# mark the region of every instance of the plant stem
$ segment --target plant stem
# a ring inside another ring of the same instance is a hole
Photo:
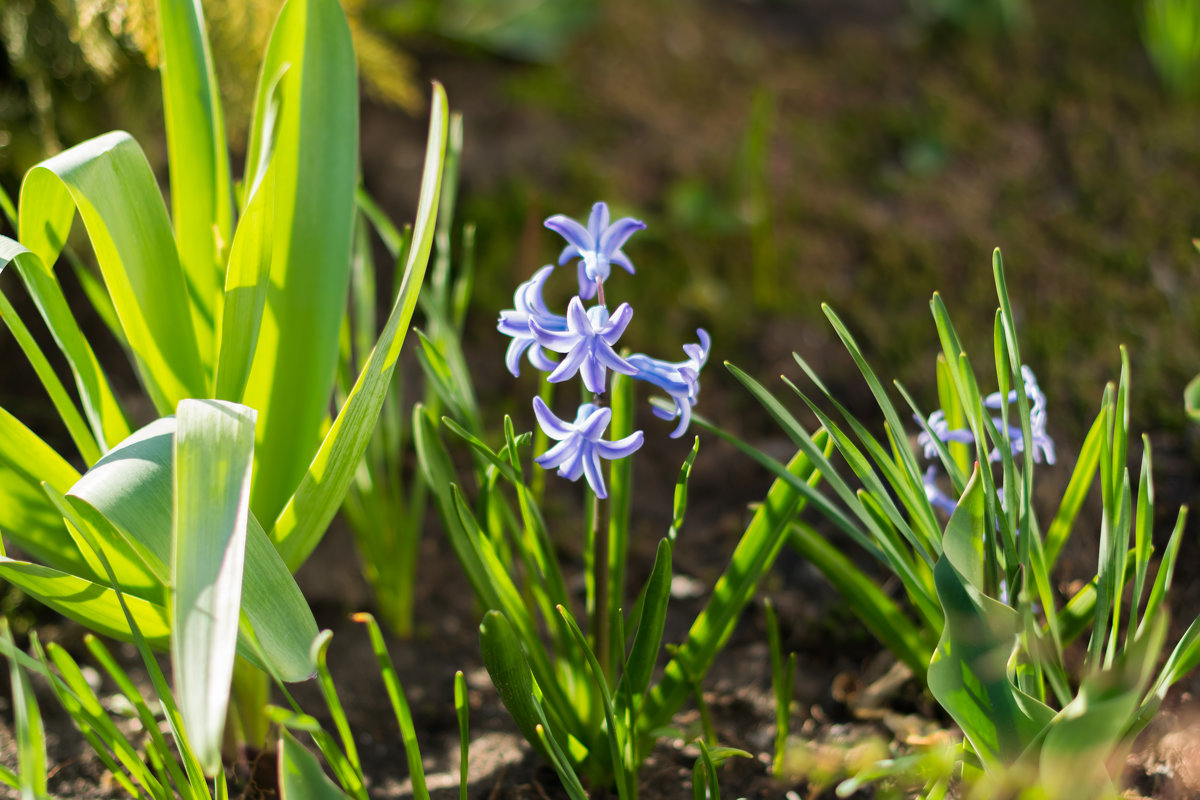
[[[606,680],[610,679],[610,642],[611,636],[609,614],[609,584],[610,580],[609,549],[609,535],[607,513],[608,508],[605,500],[596,497],[593,506],[593,560],[595,591],[592,626],[597,660],[601,665]]]

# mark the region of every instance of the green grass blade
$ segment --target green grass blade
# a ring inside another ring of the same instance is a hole
[[[24,669],[15,661],[10,660],[11,695],[15,725],[19,776],[20,800],[41,800],[47,794],[47,770],[44,726],[36,697]],[[0,617],[0,635],[11,648],[16,647],[6,618]]]
[[[278,748],[279,756],[280,795],[283,800],[350,800],[350,796],[340,790],[325,774],[316,758],[288,732],[283,730]]]
[[[459,670],[455,672],[454,685],[454,700],[458,724],[460,753],[459,770],[459,800],[468,800],[469,752],[469,707],[466,680],[463,671]]]
[[[289,566],[296,568],[308,557],[338,509],[371,436],[411,319],[430,254],[446,135],[447,101],[441,85],[434,85],[429,137],[412,249],[395,303],[369,360],[297,488],[272,527],[271,536]]]
[[[220,750],[236,650],[246,546],[251,463],[253,458],[255,410],[216,400],[185,400],[179,403],[174,447],[174,500],[171,557],[172,663],[180,712],[197,757],[207,775],[214,775],[220,764]]]
[[[170,414],[180,399],[207,396],[208,383],[197,344],[186,285],[169,220],[151,168],[141,148],[125,132],[112,132],[82,143],[32,168],[22,184],[20,207],[20,240],[47,265],[53,265],[67,237],[76,208],[82,217],[107,286],[121,320],[143,385],[159,413]]]
[[[355,622],[365,623],[384,684],[401,732],[415,800],[429,800],[429,796],[415,728],[410,710],[404,692],[385,644],[382,633],[374,617],[367,613],[358,613],[353,616]],[[465,714],[465,706],[458,710],[459,715]]]
[[[605,719],[609,748],[609,758],[620,800],[633,800],[636,796],[636,775],[631,772],[624,749],[624,742],[629,736],[631,732],[617,725],[614,705],[602,666],[588,644],[587,639],[565,607],[559,605],[558,609],[575,641],[576,645],[584,654],[591,671],[593,681],[600,694]]]
[[[1101,439],[1104,435],[1105,414],[1097,416],[1086,436],[1077,461],[1057,512],[1047,532],[1044,545],[1048,573],[1052,571],[1062,550],[1071,533],[1075,521],[1095,478],[1100,461]]]
[[[223,118],[200,0],[161,0],[157,5],[160,65],[175,237],[192,304],[192,317],[201,356],[209,367],[215,354],[213,343],[224,255],[223,251],[233,237],[232,187]]]
[[[538,713],[533,704],[533,677],[517,632],[504,614],[497,610],[490,610],[485,615],[479,627],[480,635],[480,649],[485,667],[505,707],[521,732],[530,743],[540,750],[542,756],[548,760],[552,760],[549,752],[539,740],[536,728],[541,724]]]
[[[275,176],[272,256],[269,293],[243,402],[259,411],[259,421],[251,508],[260,520],[274,521],[295,491],[318,449],[333,390],[338,352],[338,334],[345,313],[359,165],[357,72],[349,27],[337,0],[289,0],[281,10],[263,62],[247,161],[247,176],[257,176],[268,156],[263,147],[272,99],[272,83],[287,63],[289,71],[279,85],[281,97],[272,159]]]
[[[38,257],[18,243],[5,237],[0,237],[0,272],[10,263],[14,266],[72,371],[83,410],[91,430],[91,436],[85,435],[78,411],[62,389],[62,385],[24,324],[3,296],[3,318],[37,373],[85,462],[90,465],[98,458],[101,452],[127,436],[129,429],[122,410],[93,351],[83,335],[55,276]]]
[[[324,629],[313,643],[314,660],[317,666],[317,681],[342,744],[346,759],[355,777],[362,775],[361,764],[351,729],[335,686],[326,664],[327,653],[332,639],[332,633]],[[354,794],[362,794],[358,790]]]

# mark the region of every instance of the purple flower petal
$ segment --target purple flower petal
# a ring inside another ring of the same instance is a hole
[[[576,246],[581,252],[595,249],[595,243],[593,238],[583,226],[574,220],[564,215],[553,215],[545,221],[544,226],[560,234],[571,244]]]

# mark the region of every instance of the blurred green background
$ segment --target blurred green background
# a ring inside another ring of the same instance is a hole
[[[540,224],[552,212],[582,217],[599,198],[650,225],[626,246],[639,276],[616,275],[608,295],[638,308],[628,337],[635,349],[670,355],[702,324],[714,334],[713,361],[731,360],[767,381],[781,372],[798,374],[789,353],[800,349],[856,411],[869,412],[869,397],[819,311],[827,301],[845,318],[882,375],[899,378],[932,407],[935,340],[927,306],[932,291],[941,291],[977,363],[989,357],[994,295],[990,269],[992,247],[1002,247],[1022,334],[1022,352],[1050,399],[1050,430],[1061,442],[1080,442],[1126,344],[1134,366],[1134,427],[1164,435],[1169,452],[1187,452],[1181,394],[1186,381],[1200,369],[1200,259],[1191,242],[1200,232],[1200,114],[1193,63],[1167,68],[1143,0],[740,0],[445,0],[347,0],[364,77],[363,182],[399,220],[415,207],[427,80],[443,80],[453,106],[465,114],[466,146],[459,218],[478,223],[478,275],[469,337],[484,389],[510,399],[527,393],[502,379],[503,338],[493,332],[496,310],[511,305],[512,288],[557,254],[559,243]],[[23,171],[50,152],[115,127],[129,129],[160,165],[165,151],[153,50],[153,0],[5,0],[0,6],[0,182],[14,197]],[[279,2],[205,2],[230,125],[244,128],[256,64]],[[736,412],[753,406],[713,364],[699,410],[731,426],[750,425]],[[1168,19],[1164,29],[1178,51],[1199,46]]]

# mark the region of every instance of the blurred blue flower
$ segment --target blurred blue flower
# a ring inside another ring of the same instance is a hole
[[[610,225],[608,208],[605,202],[597,202],[593,207],[586,228],[578,222],[561,214],[549,217],[544,223],[546,227],[562,235],[569,243],[561,253],[558,263],[562,265],[575,258],[581,259],[578,266],[579,296],[583,299],[590,299],[596,295],[598,282],[603,282],[609,277],[611,264],[617,264],[632,274],[634,270],[633,265],[620,249],[633,233],[646,227],[644,223],[630,217],[621,218]]]
[[[535,415],[540,426],[547,435],[559,442],[534,460],[545,469],[556,468],[559,475],[575,482],[582,474],[598,498],[606,498],[607,494],[599,459],[603,457],[610,460],[628,457],[643,443],[643,432],[637,431],[617,441],[600,439],[612,419],[611,409],[587,403],[580,405],[573,423],[566,422],[558,418],[539,397],[535,397],[533,401]]]
[[[952,514],[957,506],[957,502],[944,492],[938,485],[939,470],[935,465],[929,465],[923,476],[923,484],[926,496],[932,506],[941,510],[947,514]]]
[[[513,338],[506,353],[506,367],[515,376],[519,376],[519,363],[521,355],[528,349],[530,363],[537,369],[544,371],[553,370],[558,364],[546,355],[537,341],[530,324],[535,319],[542,330],[564,333],[567,329],[567,321],[565,317],[551,313],[543,302],[542,291],[545,283],[554,268],[551,264],[541,268],[531,279],[519,285],[514,295],[515,309],[501,311],[498,326],[500,332]]]
[[[611,317],[604,306],[597,305],[585,310],[581,299],[576,295],[569,303],[566,318],[566,331],[543,327],[537,318],[531,318],[529,325],[539,345],[565,355],[546,378],[551,382],[562,382],[579,373],[587,389],[596,394],[604,394],[608,368],[632,376],[636,369],[614,351],[613,346],[624,331],[632,317],[633,312],[628,303],[622,303]]]
[[[630,355],[627,360],[636,370],[633,377],[653,384],[664,390],[676,404],[673,412],[654,407],[653,412],[662,419],[680,418],[679,426],[670,434],[671,438],[677,438],[685,432],[690,422],[691,412],[700,390],[699,374],[708,357],[711,341],[706,331],[697,328],[699,343],[683,345],[683,349],[688,359],[681,362],[667,362],[641,354]]]
[[[1024,391],[1030,403],[1030,419],[1033,444],[1033,458],[1036,463],[1055,464],[1055,445],[1046,432],[1046,400],[1037,383],[1036,377],[1031,368],[1023,365],[1021,369]],[[918,417],[913,417],[925,428],[918,436],[917,442],[923,449],[924,456],[928,459],[937,457],[937,448],[933,435],[944,443],[957,442],[965,444],[975,444],[974,434],[967,428],[951,429],[945,418],[944,412],[939,408],[924,422]],[[1015,404],[1018,398],[1017,389],[1009,391],[1007,401],[997,391],[984,398],[984,407],[997,410],[1006,404]],[[1009,425],[1008,430],[1013,456],[1024,452],[1024,440],[1020,425]],[[989,462],[1001,461],[1000,449],[996,448],[989,453]],[[992,417],[993,424],[999,431],[1003,424],[999,417]]]

